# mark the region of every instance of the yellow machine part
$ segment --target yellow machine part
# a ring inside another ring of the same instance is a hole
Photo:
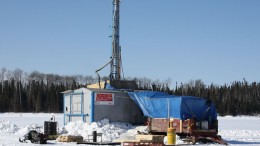
[[[102,81],[102,82],[89,85],[87,85],[87,88],[100,89],[104,89],[105,87],[105,81]],[[110,83],[109,79],[108,81],[107,79],[106,83]]]
[[[171,127],[170,126],[167,130],[167,144],[170,145],[176,144],[176,136],[175,129]]]

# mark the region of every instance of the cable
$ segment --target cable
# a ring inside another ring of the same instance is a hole
[[[120,54],[120,62],[122,70],[122,74],[123,80],[125,80],[124,75],[123,65],[122,61],[121,52]],[[120,52],[121,50],[121,45],[120,47]]]

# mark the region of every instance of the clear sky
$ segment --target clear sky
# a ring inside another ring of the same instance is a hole
[[[221,85],[225,83],[229,84],[235,80],[242,81],[244,77],[249,82],[260,81],[260,0],[122,0],[120,18],[120,42],[122,49],[122,56],[124,73],[125,77],[146,77],[155,80],[164,80],[171,77],[173,83],[199,79],[208,84],[213,83]],[[0,68],[5,67],[10,70],[19,68],[29,73],[35,70],[45,73],[51,73],[63,75],[70,75],[79,74],[96,76],[95,70],[108,62],[111,55],[111,40],[112,8],[112,0],[0,0]],[[101,73],[101,77],[109,75],[109,66]]]

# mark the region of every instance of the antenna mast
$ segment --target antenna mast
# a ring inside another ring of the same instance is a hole
[[[112,56],[111,58],[112,60],[110,64],[111,66],[110,76],[110,80],[120,80],[121,78],[121,47],[119,43],[119,18],[120,0],[113,0],[113,23],[112,30],[113,28],[112,37]]]

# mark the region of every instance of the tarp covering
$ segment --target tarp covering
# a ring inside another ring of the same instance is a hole
[[[216,120],[217,116],[215,106],[211,101],[212,100],[208,100],[201,98],[189,96],[180,96],[170,95],[166,93],[160,92],[146,91],[143,91],[139,92],[128,92],[129,95],[132,100],[136,102],[143,112],[145,116],[153,118],[168,118],[168,117],[181,119],[184,120],[192,118],[193,118],[200,121],[208,120],[206,121],[212,120]]]

